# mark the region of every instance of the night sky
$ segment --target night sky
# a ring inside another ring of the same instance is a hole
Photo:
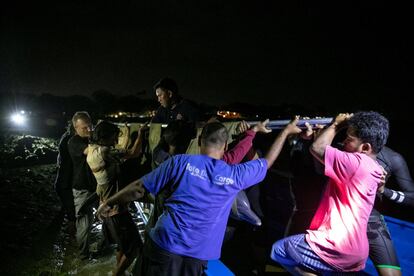
[[[392,2],[350,2],[332,3],[328,6],[315,3],[299,3],[292,1],[251,1],[243,3],[236,1],[101,1],[56,1],[52,3],[34,1],[30,3],[14,1],[1,8],[0,93],[48,93],[64,96],[75,94],[88,95],[102,88],[118,95],[134,94],[146,90],[145,98],[154,97],[152,86],[160,77],[169,76],[176,79],[183,96],[192,100],[216,105],[234,102],[247,102],[260,105],[296,104],[349,109],[355,107],[401,112],[411,106],[402,95],[412,90],[412,69],[408,56],[412,48],[412,18],[408,8]]]

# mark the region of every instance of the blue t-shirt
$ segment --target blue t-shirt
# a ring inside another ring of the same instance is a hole
[[[150,192],[155,195],[166,186],[176,190],[165,202],[165,211],[159,218],[155,227],[151,229],[149,236],[160,247],[175,254],[192,257],[203,260],[219,259],[223,238],[232,203],[238,191],[251,186],[263,180],[267,170],[267,161],[263,158],[237,165],[229,165],[221,160],[213,159],[205,155],[177,155],[162,163],[158,168],[142,178],[145,188]]]

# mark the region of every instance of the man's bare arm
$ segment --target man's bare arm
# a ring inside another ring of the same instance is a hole
[[[300,117],[296,116],[278,135],[267,154],[266,153],[265,159],[267,160],[268,168],[270,168],[279,155],[287,138],[290,134],[296,134],[301,132],[301,129],[298,127],[296,125]]]
[[[145,189],[141,180],[142,179],[138,179],[128,185],[120,191],[108,199],[107,200],[107,201],[100,205],[97,211],[97,215],[99,218],[107,216],[107,214],[113,205],[126,203],[139,199],[143,197],[145,193]]]
[[[124,188],[113,196],[111,197],[107,200],[107,204],[110,206],[117,204],[121,204],[126,203],[139,199],[144,196],[145,192],[145,189],[141,180],[142,179],[139,179],[131,183]]]
[[[324,130],[322,132],[315,140],[310,148],[310,151],[314,157],[322,163],[324,163],[324,159],[325,155],[326,147],[331,144],[335,136],[342,127],[343,129],[345,122],[353,115],[348,113],[339,113],[333,121],[331,125],[330,125]]]

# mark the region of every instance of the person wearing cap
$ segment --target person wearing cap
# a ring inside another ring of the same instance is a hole
[[[187,100],[182,98],[178,93],[178,87],[175,81],[171,78],[165,77],[160,80],[154,85],[154,89],[160,106],[157,111],[151,122],[154,123],[160,123],[167,124],[175,120],[183,120],[187,122],[196,122],[199,116],[198,111],[194,104]]]

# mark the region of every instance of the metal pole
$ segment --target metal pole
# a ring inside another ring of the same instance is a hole
[[[315,124],[325,125],[330,124],[333,118],[328,117],[324,117],[322,118],[301,119],[300,118],[297,124],[298,128],[306,128],[305,123],[307,122],[312,126],[317,125]],[[273,129],[282,129],[292,120],[271,120],[267,125],[268,128]],[[260,122],[258,121],[250,121],[248,122],[250,125],[254,125]]]

